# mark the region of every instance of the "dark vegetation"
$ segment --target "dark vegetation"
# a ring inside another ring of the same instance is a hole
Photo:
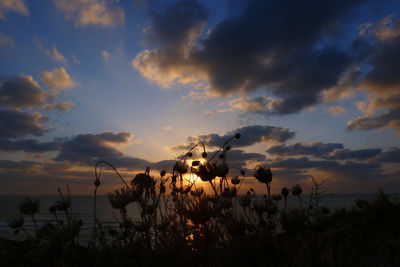
[[[149,169],[137,175],[128,184],[111,164],[100,160],[95,166],[94,221],[92,239],[88,242],[79,241],[79,234],[82,222],[70,213],[71,201],[69,192],[65,196],[59,188],[60,200],[48,209],[54,216],[54,222],[38,226],[34,217],[39,209],[39,202],[28,198],[23,200],[19,206],[20,215],[8,222],[14,233],[27,235],[24,241],[0,239],[0,266],[190,266],[400,266],[400,202],[389,199],[383,192],[378,192],[373,200],[358,200],[350,210],[340,209],[331,211],[321,203],[321,183],[312,177],[312,190],[309,198],[304,199],[300,185],[281,189],[281,195],[271,195],[272,172],[269,167],[259,167],[254,170],[253,177],[265,186],[265,192],[256,192],[252,189],[247,192],[239,192],[246,173],[239,169],[240,175],[228,179],[229,168],[225,156],[230,151],[229,141],[241,136],[237,134],[223,144],[217,153],[208,156],[203,144],[199,143],[191,149],[175,165],[171,174],[161,171],[159,178],[151,177]],[[114,170],[123,183],[123,188],[107,195],[112,207],[120,212],[119,228],[106,228],[96,214],[96,193],[101,184],[101,166],[107,166]],[[208,182],[213,193],[207,194],[192,181],[186,181],[185,174],[195,173],[202,181]],[[136,205],[141,215],[137,218],[130,218],[125,207],[129,205]],[[24,227],[24,218],[33,219],[35,232],[30,234]],[[295,196],[298,208],[288,209],[288,194]],[[201,148],[203,161],[191,160],[194,151]]]

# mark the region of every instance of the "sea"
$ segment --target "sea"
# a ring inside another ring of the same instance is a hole
[[[14,217],[18,215],[18,204],[26,197],[40,200],[40,210],[35,216],[37,222],[39,227],[44,224],[50,222],[55,223],[55,216],[47,210],[50,206],[60,199],[59,195],[36,195],[32,196],[12,195],[0,195],[0,237],[17,240],[21,240],[27,237],[23,232],[16,233],[8,226],[8,222]],[[83,223],[80,233],[81,240],[90,240],[92,233],[93,225],[93,221],[94,200],[93,196],[75,195],[71,195],[72,208],[71,213],[73,217],[80,219]],[[96,207],[97,218],[99,218],[105,228],[115,228],[119,226],[120,216],[119,210],[114,210],[108,200],[107,195],[97,195]],[[322,205],[326,206],[331,210],[342,208],[351,209],[354,205],[354,201],[358,199],[372,199],[376,194],[324,194],[322,197]],[[134,220],[139,220],[139,213],[136,204],[130,204],[127,208],[128,216]],[[29,232],[34,232],[34,225],[30,216],[24,216],[24,228]],[[299,207],[299,202],[297,197],[289,196],[288,201],[288,208]],[[391,199],[400,199],[400,194],[387,194]],[[58,212],[58,218],[66,221],[65,213]],[[309,199],[307,195],[303,195],[303,205],[307,205]],[[283,201],[279,202],[283,205]]]

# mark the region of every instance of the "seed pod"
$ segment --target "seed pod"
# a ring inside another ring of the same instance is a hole
[[[236,139],[238,139],[242,136],[241,135],[240,133],[236,133],[235,136]]]
[[[207,158],[207,153],[205,152],[203,152],[202,155],[203,158]]]

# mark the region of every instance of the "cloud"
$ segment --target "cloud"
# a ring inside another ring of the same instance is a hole
[[[326,109],[332,114],[336,116],[338,116],[347,111],[346,110],[344,107],[338,106],[331,106]]]
[[[138,70],[146,78],[155,82],[164,87],[168,87],[176,81],[182,84],[196,82],[200,82],[200,78],[196,71],[197,67],[191,64],[190,60],[192,49],[195,43],[195,38],[199,36],[202,32],[208,15],[204,7],[194,1],[188,1],[184,2],[178,2],[169,7],[164,13],[152,12],[152,26],[149,32],[151,40],[160,44],[159,49],[149,50],[147,49],[139,53],[132,62],[132,66]]]
[[[150,167],[151,169],[160,170],[164,169],[170,172],[176,160],[164,160],[156,162],[152,162],[144,159],[128,156],[114,146],[117,144],[121,145],[134,144],[135,140],[131,141],[133,134],[129,132],[123,132],[115,133],[108,131],[98,134],[80,134],[61,143],[61,148],[59,154],[53,159],[57,162],[66,162],[73,165],[88,166],[93,166],[99,160],[104,160],[111,163],[113,166],[127,170],[145,170],[146,167]]]
[[[263,113],[269,110],[269,108],[267,104],[272,100],[272,98],[264,96],[259,96],[261,97],[250,98],[252,97],[244,97],[236,99],[229,101],[229,104],[231,108],[238,109],[244,112],[245,113]]]
[[[19,108],[32,108],[44,104],[47,96],[47,92],[43,90],[33,78],[32,76],[20,76],[14,77],[1,82],[0,87],[0,105],[8,107]]]
[[[105,64],[107,65],[109,63],[110,57],[110,53],[104,50],[104,51],[101,52],[102,58]]]
[[[69,75],[62,66],[61,68],[57,68],[52,70],[53,71],[44,71],[40,73],[40,77],[48,88],[50,88],[54,93],[58,93],[60,91],[67,88],[71,88],[75,86],[74,82],[71,79]]]
[[[400,49],[400,20],[393,21],[393,15],[390,15],[374,24],[368,24],[360,31],[360,35],[354,42],[353,46],[363,53],[364,59],[368,64],[369,70],[359,82],[359,90],[365,90],[368,94],[368,101],[364,101],[358,104],[359,108],[367,114],[356,118],[348,122],[347,127],[348,130],[365,130],[379,128],[392,128],[400,132],[400,125],[399,121],[400,117],[400,78],[398,74],[400,70],[400,56],[398,52]]]
[[[8,13],[10,11],[21,14],[22,15],[28,16],[29,14],[28,8],[23,0],[3,0],[1,1],[0,2],[0,19],[4,19],[7,12]]]
[[[337,149],[344,149],[343,144],[339,143],[331,143],[313,142],[315,143],[304,144],[300,143],[296,143],[288,146],[284,145],[276,145],[269,148],[266,152],[273,155],[284,156],[311,155],[317,157],[326,157],[330,153]]]
[[[71,163],[92,164],[95,159],[112,160],[116,160],[121,158],[125,155],[113,146],[115,144],[128,144],[133,135],[129,132],[113,133],[108,131],[100,134],[80,134],[62,143],[60,152],[55,159],[57,161],[67,161]]]
[[[54,0],[55,4],[58,9],[64,13],[65,19],[70,20],[70,19],[74,20],[76,26],[85,27],[92,25],[106,27],[122,25],[124,24],[125,16],[123,9],[115,4],[110,0]]]
[[[243,147],[252,145],[261,142],[265,143],[272,142],[285,142],[291,139],[295,136],[294,132],[286,128],[271,126],[252,125],[238,128],[223,135],[213,133],[204,135],[200,135],[188,137],[187,140],[190,144],[194,144],[199,142],[203,142],[207,146],[218,147],[231,138],[237,133],[241,134],[241,138],[235,139],[231,142],[233,147]],[[171,149],[176,150],[185,149],[191,145],[182,144],[177,146],[172,147]]]
[[[347,130],[367,130],[379,128],[392,128],[396,129],[399,134],[400,132],[400,109],[395,109],[373,116],[362,116],[352,120],[347,123]]]
[[[162,128],[164,132],[165,131],[168,132],[172,130],[174,128],[172,126],[168,125],[167,125]]]
[[[328,44],[322,42],[326,37],[336,41],[335,31],[341,28],[340,21],[346,12],[358,5],[360,1],[289,1],[248,1],[241,13],[230,16],[215,25],[207,36],[201,35],[207,18],[205,9],[196,2],[180,2],[173,5],[164,12],[153,17],[153,24],[148,33],[158,44],[157,48],[140,52],[133,61],[133,65],[145,78],[156,82],[162,86],[168,87],[175,83],[184,84],[202,82],[206,84],[205,90],[210,94],[222,96],[229,96],[236,93],[248,93],[260,88],[267,88],[276,97],[269,106],[271,114],[286,114],[298,112],[304,108],[317,104],[322,100],[320,95],[323,90],[337,85],[345,72],[351,67],[353,59],[350,53],[343,50],[335,42]],[[175,25],[168,30],[165,25]],[[237,106],[247,110],[251,107]],[[180,34],[170,34],[173,30]]]
[[[207,111],[204,111],[204,114],[208,116],[212,116],[215,115],[215,112],[209,110],[205,110]]]
[[[17,138],[22,137],[28,135],[34,135],[39,136],[43,135],[47,131],[42,124],[43,120],[46,120],[46,117],[43,117],[40,113],[36,112],[32,114],[28,113],[18,110],[0,110],[0,124],[2,129],[0,132],[0,138]]]
[[[41,164],[37,162],[31,161],[18,161],[4,160],[0,160],[0,164],[1,168],[8,170],[21,170],[19,171],[27,170],[31,169],[35,167],[41,166]]]
[[[342,160],[351,159],[364,160],[373,158],[382,153],[382,149],[376,148],[378,149],[370,149],[350,150],[351,149],[336,150],[329,154],[329,159]]]
[[[72,102],[66,101],[62,101],[64,102],[60,102],[51,104],[46,104],[42,106],[42,109],[47,111],[51,111],[55,110],[62,113],[68,111],[74,107],[74,105]]]
[[[71,57],[74,63],[79,64],[81,63],[79,59],[78,59],[76,55],[72,54]]]
[[[60,142],[58,141],[42,142],[38,142],[38,140],[34,139],[30,139],[16,140],[16,141],[9,139],[0,139],[0,151],[9,151],[7,152],[21,151],[33,153],[41,153],[49,151],[55,151],[59,150],[60,146]]]
[[[68,62],[67,61],[65,57],[59,52],[55,46],[53,46],[51,50],[45,49],[45,53],[46,55],[51,57],[53,60],[64,64]]]
[[[360,163],[351,161],[347,161],[344,163],[340,163],[336,161],[324,160],[311,160],[306,157],[302,158],[293,158],[278,160],[272,163],[271,166],[275,168],[296,169],[315,169],[324,172],[334,178],[337,177],[344,178],[352,180],[357,179],[366,179],[383,178],[388,176],[384,174],[381,163]]]
[[[398,147],[393,147],[388,151],[386,151],[379,154],[379,155],[374,159],[379,162],[390,163],[400,163],[400,148]]]
[[[14,41],[12,37],[5,35],[1,33],[0,34],[0,51],[1,51],[6,48],[9,47],[13,47],[14,45]]]

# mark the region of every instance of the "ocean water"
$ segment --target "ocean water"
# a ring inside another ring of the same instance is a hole
[[[27,196],[15,195],[0,195],[0,237],[15,239],[25,239],[25,234],[21,232],[17,234],[13,234],[13,229],[9,228],[7,222],[18,214],[18,206],[21,200]],[[93,196],[71,196],[72,206],[72,216],[82,220],[83,224],[81,229],[80,236],[83,240],[89,240],[93,227],[93,206],[94,208]],[[324,194],[322,200],[322,204],[333,210],[339,208],[351,208],[356,200],[362,198],[370,199],[374,197],[374,194]],[[112,208],[106,195],[99,195],[97,198],[97,217],[103,222],[103,226],[108,227],[117,227],[119,223],[120,217],[119,211]],[[49,222],[55,222],[55,216],[48,211],[49,207],[61,198],[58,195],[38,195],[29,197],[40,200],[40,211],[35,216],[39,226]],[[138,210],[135,204],[130,204],[127,208],[128,216],[134,220],[139,218]],[[29,231],[34,231],[34,226],[32,220],[29,216],[24,216],[25,219],[24,228]],[[298,207],[299,203],[298,199],[290,195],[288,201],[288,208],[294,207]],[[57,212],[59,219],[66,221],[65,213]],[[309,197],[305,195],[303,195],[303,206],[308,204]],[[390,194],[391,199],[400,198],[400,194]],[[279,203],[283,206],[283,200]]]

